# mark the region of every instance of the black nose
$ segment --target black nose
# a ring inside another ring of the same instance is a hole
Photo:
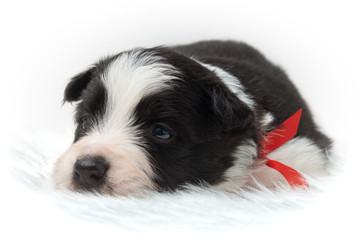
[[[103,157],[97,156],[85,156],[78,159],[75,164],[74,169],[74,179],[76,183],[81,187],[87,189],[97,188],[104,182],[106,173],[109,167],[109,165]]]

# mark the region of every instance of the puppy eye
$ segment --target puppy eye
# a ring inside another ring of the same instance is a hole
[[[91,123],[91,119],[88,117],[83,117],[81,120],[80,127],[81,125],[81,129],[83,129],[83,130],[88,128],[89,127]]]
[[[166,140],[171,138],[172,136],[171,132],[166,128],[162,126],[156,126],[151,130],[151,134],[152,136],[162,140]]]

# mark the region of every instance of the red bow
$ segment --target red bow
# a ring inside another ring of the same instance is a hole
[[[277,161],[267,158],[267,155],[284,144],[296,135],[301,117],[302,109],[299,109],[296,113],[286,120],[278,127],[271,131],[265,138],[262,142],[262,150],[259,155],[262,159],[267,159],[266,165],[276,170],[283,175],[292,188],[297,188],[301,187],[307,189],[309,185],[303,176],[296,170]]]

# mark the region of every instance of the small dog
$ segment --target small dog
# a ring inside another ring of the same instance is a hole
[[[101,60],[87,70],[75,76],[65,88],[64,102],[77,102],[75,118],[77,127],[73,144],[56,162],[54,173],[54,180],[57,187],[83,192],[87,191],[113,195],[125,195],[141,193],[147,190],[163,191],[179,189],[188,184],[197,185],[205,183],[219,189],[229,190],[235,187],[243,187],[258,182],[269,187],[287,183],[281,174],[264,164],[264,160],[259,154],[262,148],[261,144],[266,135],[301,108],[302,115],[296,136],[279,148],[270,154],[271,158],[293,168],[306,175],[317,176],[326,174],[328,160],[326,156],[332,142],[317,129],[308,107],[295,87],[281,69],[271,63],[259,52],[246,44],[232,41],[206,41],[193,44],[171,47],[139,48],[121,53]]]

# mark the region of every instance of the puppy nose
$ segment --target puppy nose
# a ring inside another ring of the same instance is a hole
[[[74,169],[74,178],[76,183],[81,187],[88,189],[99,187],[104,181],[106,172],[109,167],[109,165],[102,156],[85,156],[78,159],[75,164]]]

